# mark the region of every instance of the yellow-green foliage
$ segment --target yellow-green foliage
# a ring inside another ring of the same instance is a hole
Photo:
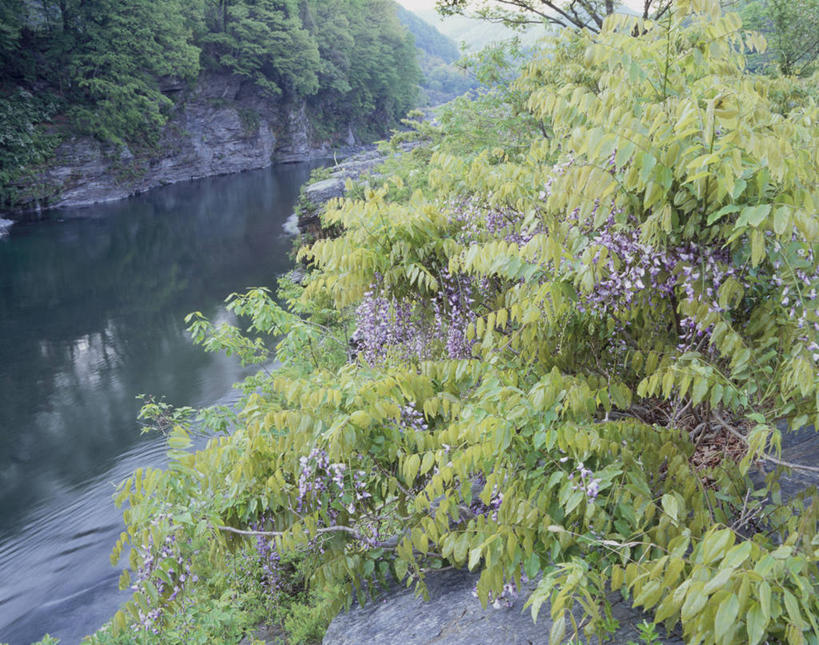
[[[575,630],[606,635],[606,593],[619,590],[669,628],[679,624],[690,643],[816,643],[819,632],[817,501],[782,504],[773,478],[770,491],[752,492],[746,473],[754,460],[778,449],[781,420],[797,427],[817,420],[816,311],[810,296],[817,243],[817,107],[802,93],[782,110],[780,82],[745,74],[742,51],[765,47],[757,35],[743,33],[736,15],[720,15],[712,1],[681,1],[661,24],[611,16],[598,36],[567,31],[516,81],[533,118],[543,125],[524,156],[496,146],[453,156],[446,132],[434,134],[432,155],[358,198],[331,203],[323,221],[344,231],[340,238],[320,240],[300,254],[313,268],[304,289],[291,289],[288,314],[259,290],[233,300],[234,308],[254,321],[251,331],[279,336],[279,371],[250,380],[232,435],[213,438],[204,451],[188,453],[185,423],[172,431],[170,469],[138,472],[121,489],[129,531],[116,549],[173,533],[201,567],[215,566],[247,527],[263,518],[267,536],[280,551],[323,548],[313,581],[362,593],[362,579],[392,575],[423,590],[423,570],[446,561],[481,571],[478,593],[484,603],[507,582],[542,575],[530,602],[534,615],[549,600],[555,644]],[[369,363],[349,340],[355,307],[378,286],[397,303],[410,303],[418,330],[434,325],[433,304],[453,275],[475,284],[465,334],[471,341],[468,358],[448,358],[443,336],[433,334],[415,355],[395,344]],[[712,276],[685,274],[682,259],[662,277],[676,286],[649,299],[647,286],[626,303],[593,308],[612,251],[601,242],[604,231],[634,235],[645,250],[713,250],[734,272],[704,301]],[[749,451],[740,465],[727,460],[711,472],[697,473],[689,461],[695,446],[678,422],[686,409],[709,422],[749,427]],[[312,450],[326,451],[328,461],[365,474],[367,497],[359,499],[349,477],[338,495],[319,492],[305,502],[298,485]],[[210,349],[227,348],[251,360],[264,346],[199,320],[193,331]],[[149,588],[115,619],[122,628],[147,608],[169,602]],[[639,412],[651,404],[667,411],[667,423],[649,426]],[[703,333],[680,348],[682,318]],[[423,425],[405,422],[407,406],[423,412]],[[577,481],[583,469],[596,481],[594,493]],[[487,222],[504,219],[503,234]],[[790,300],[807,310],[795,316]],[[569,612],[579,604],[586,619]]]

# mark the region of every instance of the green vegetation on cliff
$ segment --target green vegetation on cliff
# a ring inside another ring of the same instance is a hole
[[[0,203],[11,198],[7,186],[26,169],[48,157],[54,136],[82,133],[113,143],[127,142],[135,151],[154,144],[175,103],[162,88],[194,83],[202,70],[232,72],[245,78],[278,102],[305,102],[327,132],[344,124],[359,126],[371,136],[382,134],[413,106],[420,74],[411,37],[396,16],[396,7],[391,0],[49,0],[35,2],[0,0],[0,117],[9,146],[0,146]]]
[[[190,315],[190,331],[205,348],[264,364],[274,353],[282,367],[241,383],[244,398],[237,410],[204,409],[201,422],[215,433],[204,450],[190,451],[190,414],[151,404],[144,413],[168,433],[170,466],[137,471],[119,490],[127,526],[112,557],[132,547],[123,582],[137,591],[96,642],[139,635],[160,640],[183,620],[215,570],[227,576],[237,557],[248,565],[240,580],[275,599],[296,553],[307,585],[339,592],[315,601],[318,613],[337,608],[392,578],[424,591],[424,572],[449,564],[481,571],[477,595],[487,604],[525,576],[539,581],[528,605],[553,614],[552,644],[579,632],[603,638],[613,630],[607,594],[619,592],[656,621],[698,643],[815,643],[819,628],[819,495],[809,490],[785,502],[772,471],[760,491],[750,476],[753,464],[776,464],[783,433],[819,420],[819,261],[817,104],[801,81],[750,74],[743,53],[763,51],[765,42],[711,0],[681,0],[658,22],[609,15],[597,33],[566,30],[507,87],[501,84],[474,101],[458,100],[440,114],[440,127],[421,123],[400,138],[420,138],[424,144],[384,165],[379,179],[328,205],[323,223],[339,235],[319,240],[299,252],[311,271],[302,285],[285,283],[278,305],[264,288],[230,296],[229,307],[247,322],[242,330]],[[496,123],[474,137],[475,124]]]

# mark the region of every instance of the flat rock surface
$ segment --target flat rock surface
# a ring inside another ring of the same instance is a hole
[[[813,467],[819,467],[819,433],[811,426],[807,426],[796,431],[788,431],[782,428],[782,460],[792,463]],[[819,472],[794,469],[789,473],[785,474],[781,477],[780,482],[783,498],[788,499],[813,486],[819,487]],[[764,472],[769,472],[775,469],[776,465],[768,461],[761,465]],[[759,484],[763,479],[761,472],[753,478]]]
[[[473,591],[479,575],[460,570],[450,570],[428,575],[427,580],[430,596],[429,603],[417,597],[412,589],[395,589],[363,607],[354,606],[349,612],[340,614],[331,623],[324,637],[323,645],[359,645],[369,643],[381,645],[514,645],[547,644],[551,624],[548,607],[542,607],[537,624],[533,622],[528,608],[524,610],[525,599],[534,587],[532,583],[508,606],[482,608]],[[637,640],[638,636],[635,626],[646,617],[621,601],[613,605],[613,615],[620,622],[620,627],[610,642],[624,645],[630,640]],[[683,641],[677,638],[663,639],[664,645],[680,645]]]
[[[314,183],[307,186],[304,190],[305,197],[315,204],[322,204],[330,199],[337,197],[341,197],[344,193],[344,188],[345,182],[339,178],[329,178]]]

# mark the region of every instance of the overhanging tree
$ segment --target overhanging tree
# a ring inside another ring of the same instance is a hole
[[[602,27],[605,17],[622,10],[623,2],[619,0],[437,0],[437,8],[444,14],[465,13],[470,11],[481,18],[514,26],[545,23],[562,27],[585,28],[598,33]],[[642,18],[660,19],[669,9],[673,0],[642,0]]]

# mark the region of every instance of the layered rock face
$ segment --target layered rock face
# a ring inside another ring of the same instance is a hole
[[[59,146],[52,161],[32,183],[37,187],[25,207],[30,211],[45,206],[80,206],[119,199],[160,185],[204,177],[266,167],[275,162],[295,162],[328,155],[329,145],[317,140],[303,103],[293,104],[278,102],[262,94],[250,83],[235,75],[205,73],[193,88],[170,84],[162,90],[177,101],[177,107],[164,128],[158,145],[147,153],[133,152],[126,147],[106,145],[88,137],[71,137]],[[348,129],[343,133],[345,141],[356,142],[352,131]]]

